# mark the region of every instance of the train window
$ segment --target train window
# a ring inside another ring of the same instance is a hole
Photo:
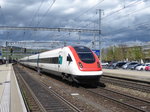
[[[95,59],[92,53],[88,52],[82,52],[78,53],[79,56],[82,61],[86,63],[94,63],[95,61]]]
[[[49,58],[40,58],[39,61],[41,63],[45,63],[58,64],[58,57],[51,57]]]
[[[58,60],[59,62],[58,57],[54,57],[50,59],[52,59],[52,62],[50,63],[57,64],[58,64]]]
[[[36,63],[37,61],[37,59],[28,59],[30,60],[26,60],[24,61],[29,62]]]
[[[74,49],[78,52],[90,52],[92,51],[88,48],[83,46],[75,46]]]
[[[67,59],[67,61],[71,62],[72,60],[71,56],[68,54]]]
[[[45,58],[33,59],[25,60],[21,60],[22,62],[26,62],[39,63],[45,63],[58,64],[59,62],[59,58],[57,57],[51,57],[49,58]]]
[[[81,60],[82,61],[86,63],[94,63],[95,61],[95,60],[94,56],[92,52],[89,48],[82,46],[77,47],[79,46],[73,48],[76,50],[76,51],[78,55]]]

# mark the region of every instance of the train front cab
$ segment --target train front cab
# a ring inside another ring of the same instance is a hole
[[[102,68],[98,58],[95,53],[94,53],[88,48],[83,46],[71,47],[71,46],[69,47],[75,59],[78,69],[78,71],[76,71],[76,74],[72,75],[73,80],[78,83],[83,84],[94,84],[98,83],[100,78],[102,74]]]

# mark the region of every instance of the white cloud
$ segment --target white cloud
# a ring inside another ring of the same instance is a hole
[[[4,7],[5,2],[4,1],[0,1],[0,9],[3,5]]]
[[[64,13],[67,14],[71,14],[76,12],[77,10],[74,8],[71,8],[64,10]]]

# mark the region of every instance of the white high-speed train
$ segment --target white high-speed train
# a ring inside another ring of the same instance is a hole
[[[65,47],[49,51],[26,57],[19,60],[21,64],[37,69],[41,69],[39,70],[42,71],[48,72],[55,75],[60,76],[63,78],[74,82],[86,84],[93,84],[98,83],[101,76],[103,72],[102,71],[102,67],[98,58],[95,53],[90,50],[89,48],[82,46],[68,46],[66,47]]]

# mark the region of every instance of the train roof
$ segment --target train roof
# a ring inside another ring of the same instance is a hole
[[[79,45],[81,46],[67,46],[60,48],[50,50],[46,51],[45,51],[41,53],[29,56],[22,58],[19,60],[24,60],[30,58],[31,59],[37,57],[38,57],[39,54],[42,55],[47,55],[47,53],[54,52],[58,51],[56,52],[58,52],[62,50],[63,48],[68,47],[72,47],[78,52],[90,52],[91,50],[87,47],[83,46]]]

